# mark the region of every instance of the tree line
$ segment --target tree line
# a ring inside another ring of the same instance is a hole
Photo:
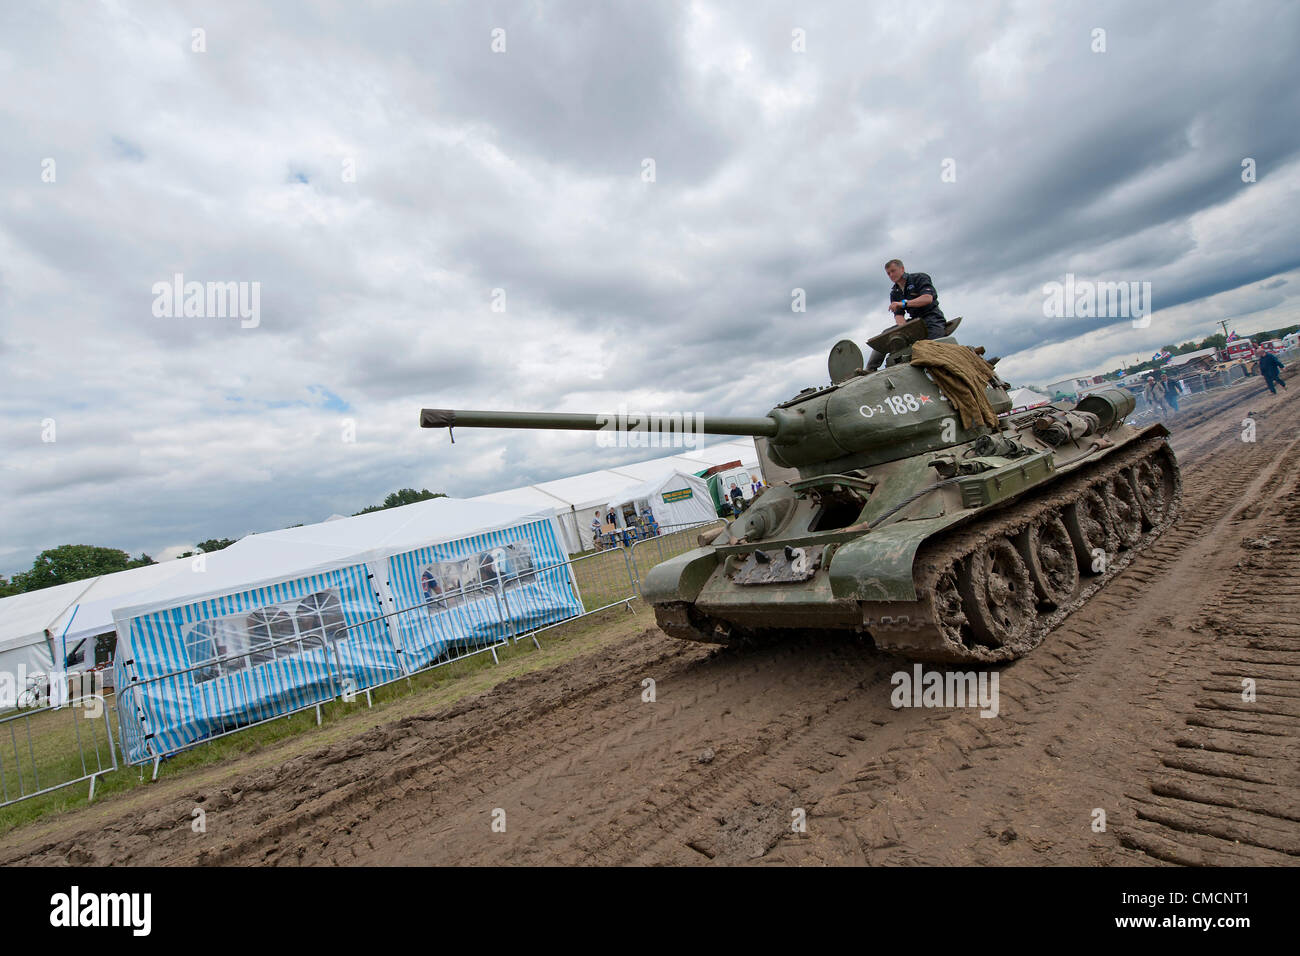
[[[144,552],[134,559],[125,551],[107,547],[68,544],[42,551],[34,561],[31,569],[17,573],[10,579],[0,574],[0,598],[157,563]],[[424,489],[419,491],[409,488],[404,488],[387,495],[382,503],[364,508],[353,516],[447,496]],[[236,539],[214,538],[196,543],[195,549],[178,555],[178,559],[191,557],[197,553],[213,553],[234,544]]]

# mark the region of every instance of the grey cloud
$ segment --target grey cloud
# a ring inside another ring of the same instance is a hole
[[[1209,332],[1226,310],[1272,327],[1292,320],[1299,244],[1300,136],[1283,118],[1300,113],[1293,61],[1300,11],[1294,4],[1162,3],[1003,7],[956,3],[899,14],[891,5],[690,4],[389,4],[381,6],[233,3],[196,13],[125,7],[0,9],[0,53],[19,89],[0,115],[0,323],[0,429],[20,496],[5,503],[0,571],[21,569],[39,549],[69,539],[147,550],[354,511],[401,484],[470,494],[630,460],[582,439],[519,433],[465,434],[454,447],[414,425],[420,405],[601,410],[665,402],[712,414],[755,414],[824,378],[824,353],[844,334],[861,341],[886,324],[884,260],[896,256],[935,277],[946,313],[966,316],[962,339],[1006,356],[1003,367],[1043,381]],[[1152,281],[1158,319],[1148,331],[1127,331],[1126,320],[1045,320],[1040,288],[1068,272],[1091,279]],[[192,281],[260,281],[263,319],[256,330],[218,319],[154,319],[151,286],[179,271]],[[82,428],[60,483],[40,484],[33,431],[47,414]],[[928,59],[919,69],[895,51],[923,28]],[[189,51],[191,20],[207,29],[208,53]],[[357,421],[357,445],[337,440],[342,417]],[[58,159],[58,183],[41,183],[41,158]],[[1107,53],[1090,52],[1092,27],[1108,28]],[[347,415],[325,406],[319,385],[349,404]],[[657,160],[657,183],[640,181],[641,158]],[[506,29],[507,53],[489,51],[494,27]],[[789,311],[794,287],[806,290],[808,312]],[[506,288],[508,311],[491,312],[489,294]],[[1244,157],[1257,161],[1258,182],[1241,182]],[[790,50],[794,27],[806,29],[807,53]],[[957,182],[940,181],[943,159],[957,160]]]

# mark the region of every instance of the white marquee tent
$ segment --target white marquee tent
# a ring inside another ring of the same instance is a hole
[[[551,521],[554,508],[533,508],[448,498],[444,497],[346,518],[336,516],[319,523],[246,536],[224,550],[204,556],[201,572],[169,578],[153,589],[129,595],[131,607],[119,600],[113,616],[119,624],[145,609],[202,600],[287,579],[306,576],[346,564],[363,563],[434,544],[457,541],[529,523]],[[190,559],[178,562],[190,566]]]
[[[190,570],[190,560],[170,560],[24,593],[0,599],[0,671],[17,680],[20,667],[25,675],[62,670],[62,664],[70,654],[79,658],[69,670],[82,670],[95,665],[93,648],[79,648],[88,639],[116,630],[111,610],[128,596],[151,589],[170,577]]]
[[[628,501],[629,494],[673,471],[689,476],[717,465],[739,460],[747,471],[759,473],[758,451],[750,438],[741,438],[695,449],[682,449],[676,454],[640,462],[619,465],[579,475],[481,495],[467,500],[505,503],[529,507],[556,509],[565,544],[571,555],[590,548],[589,526],[595,511],[607,508],[611,502]],[[661,517],[656,507],[654,512],[661,525],[667,523]],[[715,516],[710,506],[709,518]],[[710,500],[706,490],[704,501]]]
[[[1020,410],[1051,402],[1051,397],[1027,388],[1019,388],[1012,391],[1009,396],[1011,400],[1013,410]]]
[[[519,525],[542,522],[551,530],[542,538],[558,537],[553,502],[544,507],[467,502],[444,498],[355,517],[333,516],[321,524],[247,536],[226,549],[196,558],[175,559],[0,599],[0,672],[8,677],[2,682],[14,693],[21,691],[28,675],[58,671],[69,654],[74,657],[73,671],[95,665],[93,646],[85,643],[99,634],[120,631],[114,612],[133,607],[152,607],[214,593],[244,591],[279,575],[305,575],[324,567],[335,567],[366,555],[385,556]],[[564,560],[563,547],[556,547],[546,563]],[[418,596],[412,593],[408,599],[418,604]]]
[[[93,647],[80,648],[81,644],[98,635],[114,631],[113,609],[130,600],[133,595],[148,591],[174,576],[193,572],[193,562],[187,558],[163,561],[98,577],[89,582],[89,587],[51,623],[49,629],[57,660],[62,661],[70,655],[79,657],[68,670],[80,670],[94,665]]]
[[[170,753],[220,733],[312,705],[337,694],[337,681],[359,690],[394,680],[439,660],[451,647],[488,645],[507,634],[569,618],[583,611],[551,508],[439,498],[353,517],[245,537],[228,548],[205,557],[201,571],[171,577],[113,610],[118,636],[116,681],[124,745],[132,763]]]
[[[49,673],[53,665],[54,655],[51,633],[52,624],[93,584],[93,580],[84,580],[9,596],[0,600],[0,673],[6,675],[8,688],[15,693],[22,691],[27,675],[35,673]]]
[[[713,520],[717,516],[705,481],[697,476],[673,470],[612,497],[606,506],[616,511],[620,525],[624,525],[622,508],[631,505],[640,516],[648,505],[659,527],[690,524]]]

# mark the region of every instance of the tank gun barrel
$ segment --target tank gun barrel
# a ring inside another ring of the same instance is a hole
[[[436,409],[426,408],[421,410],[420,425],[425,428],[457,427],[542,429],[598,431],[618,429],[668,433],[687,433],[774,438],[778,433],[780,423],[773,417],[716,417],[684,413],[651,413],[595,414]]]

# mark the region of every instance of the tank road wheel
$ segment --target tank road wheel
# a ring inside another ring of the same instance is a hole
[[[1074,547],[1062,516],[1058,511],[1050,511],[1032,523],[1017,536],[1017,546],[1028,567],[1038,599],[1053,607],[1063,607],[1071,601],[1079,589],[1080,575]]]
[[[1133,479],[1147,528],[1157,526],[1165,518],[1168,502],[1166,495],[1166,481],[1160,458],[1154,456],[1136,464],[1133,469]]]
[[[950,642],[958,646],[968,647],[971,643],[970,632],[970,623],[964,609],[963,600],[959,584],[960,577],[957,565],[953,563],[940,576],[932,588],[931,600],[937,625],[943,636]]]
[[[1118,537],[1113,527],[1113,522],[1105,501],[1096,488],[1089,488],[1074,502],[1065,508],[1064,519],[1081,570],[1086,574],[1101,574],[1104,570],[1104,564],[1098,567],[1096,551],[1101,551],[1107,558],[1118,549]]]
[[[1126,472],[1121,472],[1110,479],[1106,484],[1105,491],[1107,502],[1119,540],[1120,547],[1127,548],[1135,546],[1141,538],[1143,528],[1142,509],[1137,493]]]
[[[1036,599],[1028,567],[1011,541],[1005,537],[992,540],[975,551],[968,560],[968,573],[960,578],[960,589],[964,608],[977,641],[989,647],[1000,647],[1017,641],[1028,634],[1036,617]]]

